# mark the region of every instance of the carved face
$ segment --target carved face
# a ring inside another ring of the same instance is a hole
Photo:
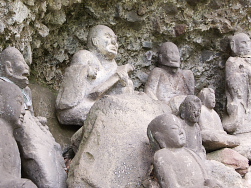
[[[162,134],[163,138],[165,141],[167,147],[172,147],[177,148],[182,147],[184,146],[186,142],[186,138],[184,130],[181,126],[179,119],[172,115],[171,118],[164,118],[163,126],[163,130],[161,134]]]
[[[242,55],[240,56],[249,55],[251,54],[251,42],[249,36],[243,33],[238,33],[240,34],[236,34],[233,38],[233,41],[231,45],[231,47],[233,51],[236,55]]]
[[[176,45],[170,42],[165,42],[161,47],[159,56],[159,60],[162,65],[165,65],[170,67],[174,67],[176,68],[180,67],[180,58],[179,51]]]
[[[14,126],[18,126],[22,125],[24,119],[25,109],[23,96],[21,91],[19,87],[11,83],[5,82],[0,82],[0,97],[1,101],[0,104],[1,118],[10,123]]]
[[[215,107],[215,102],[216,104],[215,99],[215,94],[211,92],[207,92],[205,97],[204,104],[207,108],[212,109]]]
[[[29,75],[29,67],[26,63],[21,53],[19,52],[20,53],[12,54],[16,56],[15,57],[14,59],[9,61],[10,63],[10,67],[7,67],[8,71],[7,77],[13,82],[19,86],[21,88],[25,88],[29,83],[28,77]]]
[[[103,54],[105,57],[111,60],[115,58],[116,57],[118,48],[117,37],[111,29],[107,27],[103,27],[102,30],[100,30],[95,38],[93,38],[93,43],[96,47],[99,53]]]
[[[190,102],[189,104],[188,102],[185,113],[185,118],[183,118],[190,122],[195,123],[197,123],[199,120],[200,115],[201,111],[201,105],[199,102],[198,104],[195,102]]]
[[[13,101],[12,99],[11,105],[13,105],[13,115],[12,119],[14,124],[18,126],[21,126],[23,124],[25,112],[25,108],[23,100],[23,96],[20,96],[16,97]]]

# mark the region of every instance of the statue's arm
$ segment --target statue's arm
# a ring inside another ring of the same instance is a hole
[[[170,164],[167,160],[163,161],[163,156],[168,155],[168,152],[161,152],[165,150],[168,151],[165,148],[164,150],[160,150],[155,153],[154,158],[154,168],[156,176],[157,176],[158,182],[161,186],[163,188],[181,188],[176,179],[175,173],[172,167],[172,160],[174,159],[170,159]]]
[[[243,76],[246,76],[242,74],[244,73],[240,73],[239,69],[236,65],[237,63],[235,58],[233,57],[231,57],[227,60],[225,68],[226,72],[226,82],[227,90],[230,95],[231,99],[234,100],[238,98],[241,98],[240,88],[242,83],[241,82]]]
[[[184,69],[183,74],[185,78],[185,80],[188,90],[189,93],[187,94],[192,95],[194,95],[195,81],[193,73],[191,70],[185,70]]]
[[[123,86],[125,87],[129,81],[128,71],[129,72],[133,70],[133,66],[129,64],[127,64],[125,65],[119,66],[116,73],[103,83],[102,83],[96,87],[92,89],[92,90],[89,95],[90,98],[94,100],[96,100],[99,98],[100,98],[111,88],[119,81],[121,81]]]
[[[145,88],[144,90],[146,94],[150,96],[152,98],[156,100],[158,100],[157,95],[158,84],[159,84],[161,76],[161,70],[157,67],[153,69],[150,74],[146,83]]]

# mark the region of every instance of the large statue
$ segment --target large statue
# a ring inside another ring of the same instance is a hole
[[[213,89],[209,88],[205,88],[200,91],[200,92],[198,96],[200,99],[202,103],[201,112],[199,120],[199,125],[200,125],[203,144],[205,148],[207,151],[211,151],[227,147],[231,148],[239,145],[239,140],[236,136],[228,135],[223,129],[223,128],[220,117],[219,116],[215,111],[214,109],[215,105],[215,93]]]
[[[251,89],[251,45],[249,36],[243,33],[238,33],[240,34],[235,34],[232,38],[230,43],[232,51],[236,57],[229,57],[226,63],[226,86],[227,106],[227,110],[228,116],[224,118],[223,125],[227,132],[236,134],[240,133],[251,132],[251,112],[250,114],[251,106],[251,97],[250,93]]]
[[[78,125],[82,126],[87,114],[94,103],[100,98],[105,95],[110,94],[133,93],[133,84],[126,73],[132,70],[132,66],[128,64],[121,66],[117,66],[114,58],[116,57],[118,48],[117,37],[109,27],[102,25],[97,25],[91,29],[87,38],[89,51],[85,50],[81,50],[74,55],[70,66],[66,71],[56,102],[57,116],[60,123],[70,125]]]
[[[5,82],[0,80],[0,120],[1,127],[0,136],[0,169],[1,173],[0,180],[0,188],[34,188],[37,186],[29,180],[21,178],[21,162],[19,150],[13,134],[14,129],[18,128],[18,127],[22,126],[23,121],[25,112],[24,107],[24,102],[21,90],[14,84]]]
[[[25,101],[25,112],[24,121],[22,126],[15,129],[14,132],[15,138],[19,147],[24,175],[26,177],[32,180],[38,187],[57,188],[66,188],[66,173],[64,170],[64,162],[60,145],[57,143],[49,131],[46,122],[46,118],[38,118],[33,115],[32,106],[32,102],[31,93],[28,84],[29,82],[27,77],[29,74],[29,68],[24,59],[20,51],[13,47],[7,47],[0,55],[0,80],[1,80],[9,84],[14,83],[22,89],[23,97]]]
[[[184,147],[186,143],[186,135],[184,130],[179,119],[175,115],[169,114],[164,114],[155,118],[148,126],[147,132],[150,143],[153,149],[156,151],[154,155],[154,170],[161,188],[195,188],[218,187],[222,186],[216,181],[208,178],[208,176],[205,170],[205,165],[202,159],[195,153],[190,149]]]
[[[179,51],[176,45],[171,42],[166,42],[161,45],[159,52],[159,63],[158,67],[154,68],[151,72],[145,87],[145,91],[152,99],[159,100],[167,102],[173,97],[180,95],[194,95],[194,77],[192,71],[188,70],[180,70],[180,58]]]
[[[200,99],[194,95],[188,95],[185,99],[181,104],[179,109],[180,111],[180,118],[184,120],[183,123],[183,127],[185,131],[186,135],[186,147],[192,150],[196,153],[203,159],[205,159],[205,150],[203,146],[202,145],[202,139],[200,131],[200,128],[198,124],[201,111],[201,104],[202,106]]]

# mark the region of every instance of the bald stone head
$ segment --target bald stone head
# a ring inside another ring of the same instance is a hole
[[[26,63],[23,56],[19,50],[13,47],[9,47],[2,51],[2,52],[0,55],[0,75],[1,77],[5,77],[17,85],[21,88],[25,88],[29,83],[28,77],[30,72],[29,67]]]
[[[197,96],[193,95],[188,95],[185,99],[181,104],[179,109],[180,115],[180,117],[188,122],[195,123],[197,123],[199,120],[200,115],[201,111],[201,107],[202,105],[200,100]]]
[[[150,143],[153,149],[156,151],[163,148],[180,148],[184,146],[186,142],[186,139],[184,130],[181,125],[180,121],[175,115],[171,114],[164,114],[159,116],[152,120],[148,126],[147,132]]]
[[[166,42],[162,44],[159,50],[159,62],[162,66],[163,65],[175,68],[179,68],[180,66],[180,56],[178,48],[174,43],[170,42]]]
[[[24,118],[25,110],[24,105],[24,101],[23,96],[21,90],[18,86],[13,83],[6,82],[4,81],[0,81],[0,118],[5,121],[9,123],[13,126],[21,126],[23,122]]]
[[[251,55],[251,48],[250,37],[244,33],[237,33],[239,34],[235,34],[232,38],[230,42],[230,45],[233,52],[236,56],[244,56]]]
[[[211,88],[203,88],[198,95],[198,96],[200,99],[203,105],[210,109],[213,109],[215,106],[215,93],[213,89]]]
[[[104,56],[105,59],[112,60],[116,57],[118,49],[117,37],[113,31],[108,27],[104,25],[97,25],[90,29],[87,39],[87,43],[89,50],[98,54]]]

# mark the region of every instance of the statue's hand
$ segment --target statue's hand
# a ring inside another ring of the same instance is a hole
[[[128,72],[132,71],[134,69],[132,65],[128,64],[120,66],[119,66],[117,70],[117,75],[119,76],[121,83],[124,87],[128,85],[129,85],[129,81],[130,81],[129,79]]]

